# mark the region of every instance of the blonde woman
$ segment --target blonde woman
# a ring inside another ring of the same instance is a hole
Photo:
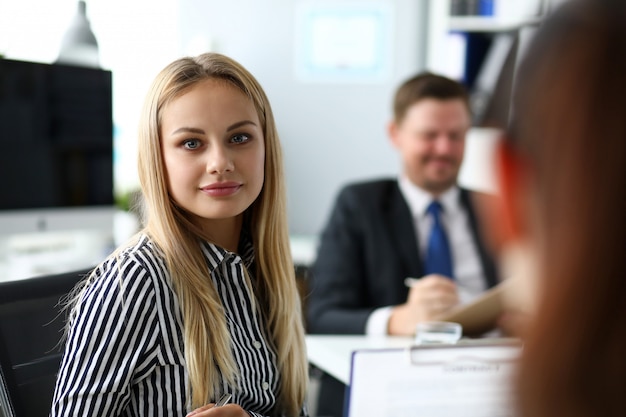
[[[71,300],[66,346],[54,395],[52,416],[229,416],[289,416],[306,415],[304,404],[308,377],[301,312],[289,246],[281,150],[270,104],[260,85],[246,69],[228,57],[213,53],[176,60],[161,71],[152,84],[143,109],[139,132],[139,173],[145,206],[145,227],[138,235],[100,264],[77,290]],[[224,393],[232,396],[228,404],[215,408],[215,404]]]

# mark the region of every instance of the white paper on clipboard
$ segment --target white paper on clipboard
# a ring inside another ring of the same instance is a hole
[[[511,380],[521,349],[521,344],[513,342],[484,345],[417,346],[409,348],[360,350],[353,352],[347,412],[347,417],[512,417],[516,416],[512,403],[511,390],[512,384]]]

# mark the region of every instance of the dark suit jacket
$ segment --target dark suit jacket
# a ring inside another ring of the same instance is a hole
[[[385,306],[396,305],[406,302],[408,290],[403,281],[407,277],[422,277],[423,271],[411,213],[395,179],[380,180],[349,185],[342,189],[321,238],[317,257],[309,276],[309,295],[307,299],[307,332],[327,334],[364,334],[368,317],[374,309]],[[472,202],[475,193],[461,189],[460,197],[462,205],[466,208],[488,287],[494,286],[498,281],[493,260],[488,256],[479,234],[479,226]]]

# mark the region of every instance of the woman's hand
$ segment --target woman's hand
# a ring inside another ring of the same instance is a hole
[[[196,409],[189,413],[188,413],[186,417],[251,417],[243,408],[236,404],[227,404],[223,406],[215,407],[215,403],[211,403]]]

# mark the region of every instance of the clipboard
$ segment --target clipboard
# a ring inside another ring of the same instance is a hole
[[[469,336],[477,336],[494,329],[497,327],[497,321],[504,310],[503,293],[506,291],[507,281],[504,281],[485,292],[479,297],[469,303],[454,310],[440,319],[442,321],[455,322],[461,324],[463,330],[463,334]]]
[[[449,345],[428,345],[405,348],[357,350],[352,355],[350,383],[347,394],[344,417],[442,417],[455,416],[478,417],[514,417],[511,380],[522,346],[518,340],[504,339],[499,342],[493,340],[480,343]]]

